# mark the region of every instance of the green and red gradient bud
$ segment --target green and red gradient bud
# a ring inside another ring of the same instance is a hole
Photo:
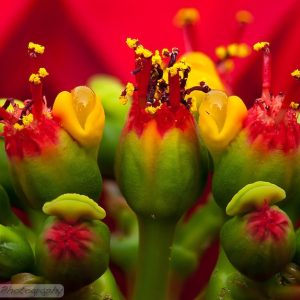
[[[294,162],[298,160],[300,139],[300,125],[298,121],[298,104],[293,103],[289,104],[284,95],[280,94],[276,96],[270,95],[270,54],[268,43],[259,43],[264,53],[263,76],[263,89],[261,98],[257,99],[243,120],[242,127],[236,136],[231,142],[215,166],[215,171],[213,179],[213,192],[216,200],[219,205],[225,208],[229,201],[237,191],[247,184],[256,181],[269,181],[280,186],[286,191],[288,201],[282,205],[294,222],[299,216],[299,205],[297,205],[299,192],[297,190],[300,174],[299,166]]]
[[[71,93],[67,92],[60,93],[55,100],[53,109],[48,108],[45,98],[42,93],[42,80],[49,73],[43,68],[39,68],[38,72],[33,74],[29,77],[32,99],[25,101],[23,108],[9,99],[0,109],[0,118],[4,126],[3,134],[5,141],[5,147],[13,177],[15,188],[21,199],[28,205],[34,208],[39,208],[46,202],[64,193],[73,192],[85,194],[94,199],[98,199],[101,191],[102,183],[101,175],[97,163],[97,155],[104,125],[104,113],[100,101],[89,88],[82,86],[74,88]],[[6,110],[9,105],[14,106],[12,111]]]
[[[65,194],[52,201],[45,203],[43,209],[44,213],[51,215],[46,221],[43,229],[36,243],[36,257],[38,273],[54,283],[62,283],[67,290],[76,290],[94,281],[102,275],[108,267],[109,259],[109,246],[110,234],[106,225],[99,220],[105,217],[105,211],[91,199],[85,196],[76,194]]]
[[[206,181],[207,163],[201,155],[200,144],[195,122],[189,110],[192,103],[189,94],[193,91],[185,89],[185,85],[190,68],[184,61],[176,62],[178,48],[171,51],[164,49],[161,54],[157,50],[154,54],[140,45],[138,40],[127,39],[128,45],[135,50],[136,58],[136,68],[133,72],[136,76],[136,86],[128,83],[121,97],[121,101],[128,95],[133,95],[133,101],[130,112],[121,136],[116,159],[116,177],[121,190],[132,209],[139,215],[147,217],[177,219],[190,207],[199,196]],[[203,86],[197,86],[193,90],[201,90]]]
[[[239,201],[231,200],[235,203],[230,203],[231,206],[236,206],[234,217],[225,223],[221,231],[221,244],[229,260],[238,271],[250,278],[254,280],[266,280],[272,277],[276,273],[282,270],[292,259],[294,255],[296,246],[295,232],[292,223],[287,214],[272,203],[282,200],[285,195],[282,189],[272,184],[264,183],[264,191],[260,188],[261,181],[247,186],[239,192]],[[254,190],[258,187],[259,193]]]

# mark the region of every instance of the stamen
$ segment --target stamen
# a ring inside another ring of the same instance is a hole
[[[199,21],[200,17],[198,10],[194,8],[181,8],[177,13],[174,19],[174,22],[177,27],[182,28],[184,41],[186,50],[186,52],[189,52],[197,50],[199,48],[197,44],[197,35],[196,31],[195,24]]]
[[[253,45],[253,49],[256,51],[263,51],[263,57],[262,76],[262,98],[270,98],[271,75],[271,60],[270,53],[269,42],[259,42]]]
[[[38,56],[43,54],[45,49],[45,47],[39,44],[33,43],[34,42],[29,42],[28,46],[28,50],[29,56],[33,58],[37,58]]]

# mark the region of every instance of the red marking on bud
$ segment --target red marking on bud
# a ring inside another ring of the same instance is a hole
[[[59,221],[52,226],[45,234],[44,240],[47,245],[49,249],[51,254],[58,260],[63,259],[80,259],[84,258],[87,254],[92,240],[92,232],[85,226],[81,224],[71,224],[64,221]]]
[[[16,156],[22,158],[25,156],[33,156],[40,155],[46,148],[56,144],[58,141],[58,132],[60,128],[58,123],[55,120],[47,118],[46,116],[41,116],[39,120],[35,120],[29,125],[20,130],[15,129],[13,124],[5,124],[4,129],[5,145],[7,154],[11,157]]]
[[[265,204],[260,210],[251,213],[248,220],[247,229],[253,238],[261,242],[265,241],[270,238],[276,241],[280,241],[281,239],[285,237],[286,230],[289,224],[287,217],[281,212]]]
[[[251,143],[258,141],[259,145],[262,145],[264,149],[270,150],[274,149],[288,152],[297,148],[300,143],[300,125],[297,121],[297,111],[284,105],[284,96],[280,94],[278,96],[269,98],[269,97],[258,98],[252,108],[248,111],[248,115],[245,120],[244,125],[248,132]]]

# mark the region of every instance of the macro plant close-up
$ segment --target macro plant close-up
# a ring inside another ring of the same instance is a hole
[[[2,14],[0,22],[0,63],[2,74],[0,82],[0,299],[133,300],[300,300],[300,167],[300,65],[298,36],[300,32],[300,4],[296,0],[276,1],[195,1],[145,2],[129,1],[5,0],[0,3]]]

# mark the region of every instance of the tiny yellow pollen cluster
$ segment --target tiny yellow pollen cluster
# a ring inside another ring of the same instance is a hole
[[[23,129],[24,129],[24,125],[20,125],[19,123],[16,123],[13,125],[14,129],[15,129],[19,131]]]
[[[294,70],[291,74],[292,78],[293,76],[294,78],[299,80],[300,78],[300,70],[298,69]]]
[[[154,65],[156,64],[160,66],[162,65],[162,59],[160,55],[158,50],[156,50],[155,53],[156,54],[152,56],[152,64]]]
[[[251,51],[248,45],[244,43],[239,43],[241,44],[235,43],[231,43],[233,44],[229,44],[226,48],[225,46],[220,46],[215,49],[215,53],[217,57],[221,60],[224,60],[231,57],[235,57],[242,58],[247,57],[250,53]]]
[[[39,68],[38,73],[39,76],[43,78],[49,75],[49,74],[45,68]]]
[[[29,76],[29,82],[30,82],[36,85],[41,84],[41,80],[39,74],[33,73]]]
[[[135,50],[135,53],[138,55],[142,55],[146,58],[148,58],[152,56],[152,52],[149,50],[143,47],[142,45],[138,45]]]
[[[192,96],[191,99],[191,106],[190,108],[191,112],[197,112],[198,110],[197,104],[197,100],[196,97]]]
[[[254,18],[253,19],[253,15],[249,11],[245,10],[241,10],[236,13],[236,20],[241,23],[247,24],[252,23]]]
[[[160,107],[160,106],[155,107],[151,106],[147,106],[145,109],[146,112],[152,115],[156,113],[158,109],[159,111]]]
[[[128,96],[129,97],[133,96],[135,89],[134,85],[132,83],[128,82],[124,90],[119,98],[120,103],[123,105],[127,104],[128,100]]]
[[[270,43],[268,42],[258,42],[253,45],[253,49],[256,51],[259,51],[267,47],[269,47]]]
[[[291,106],[289,107],[295,110],[299,109],[300,104],[295,102],[291,102],[289,106]]]
[[[35,52],[37,54],[43,54],[45,49],[45,47],[39,44],[31,42],[29,42],[28,46],[28,50]]]
[[[139,40],[137,39],[127,38],[126,41],[126,45],[127,43],[128,47],[132,49],[137,47],[139,42]]]
[[[174,19],[174,22],[176,26],[181,27],[186,26],[184,25],[194,24],[199,21],[200,17],[199,11],[195,8],[181,8],[177,13]]]
[[[183,59],[175,63],[174,64],[174,65],[166,69],[169,71],[169,72],[171,76],[172,77],[176,75],[176,74],[180,72],[178,71],[183,71],[191,67],[190,66],[190,65],[186,63],[185,59]]]
[[[32,123],[33,119],[33,114],[29,113],[29,114],[22,117],[22,123],[25,125],[23,126],[27,126]]]
[[[41,78],[43,78],[49,75],[49,74],[45,68],[39,68],[38,73],[32,73],[29,78],[29,82],[30,82],[36,85],[41,84]]]

